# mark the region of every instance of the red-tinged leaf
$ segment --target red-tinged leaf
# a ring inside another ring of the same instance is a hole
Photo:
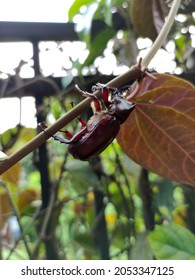
[[[28,206],[34,201],[38,200],[39,198],[39,193],[35,190],[32,188],[28,188],[30,189],[25,189],[24,191],[19,194],[18,201],[18,206],[19,210],[23,210],[24,208]]]
[[[20,163],[17,163],[4,173],[2,174],[1,178],[7,182],[11,183],[15,185],[17,185],[20,178],[21,170],[21,168]]]
[[[194,86],[184,80],[171,76],[163,74],[155,74],[156,81],[146,77],[142,82],[141,89],[136,98],[137,105],[134,111],[126,122],[122,126],[117,139],[124,152],[136,162],[148,169],[164,177],[180,182],[184,182],[189,184],[195,186],[195,90]]]
[[[130,10],[131,20],[134,27],[136,31],[139,35],[140,36],[144,37],[148,37],[154,41],[157,36],[157,32],[154,24],[152,6],[152,0],[131,0]]]

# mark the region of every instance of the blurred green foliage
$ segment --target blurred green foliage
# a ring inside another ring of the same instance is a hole
[[[0,186],[0,212],[1,224],[0,255],[1,259],[48,259],[47,241],[55,254],[49,258],[74,259],[100,259],[100,252],[102,248],[98,235],[101,230],[100,222],[104,217],[108,242],[108,250],[110,259],[183,259],[195,259],[194,244],[195,238],[188,228],[191,228],[186,222],[188,203],[186,199],[183,185],[167,180],[147,171],[148,178],[146,186],[141,186],[142,167],[136,164],[124,154],[116,140],[98,157],[97,161],[83,162],[75,160],[67,151],[67,147],[51,139],[47,143],[49,160],[48,165],[49,170],[50,194],[54,193],[54,198],[49,200],[48,208],[42,210],[41,205],[43,197],[39,168],[38,150],[30,155],[19,164],[1,177]],[[114,39],[113,52],[119,64],[123,62],[129,67],[136,59],[138,49],[136,40],[139,36],[132,28],[129,10],[131,1],[113,0],[103,0],[99,1],[89,0],[82,1],[75,0],[68,14],[71,21],[78,13],[84,22],[79,35],[82,41],[85,41],[89,54],[80,68],[93,64],[96,58],[103,55],[110,39]],[[6,154],[12,153],[27,142],[37,132],[28,128],[20,127],[20,132],[15,129],[6,131],[1,139],[1,144]],[[68,110],[69,97],[60,96],[60,98],[49,98],[43,102],[49,118],[57,119]],[[179,34],[174,42],[176,49],[176,60],[180,61],[186,52],[187,38],[185,34]],[[128,24],[120,30],[120,37],[113,21],[113,14],[117,10]],[[93,37],[91,32],[94,19],[103,21],[105,28]],[[146,227],[146,220],[152,218],[147,215],[148,208],[154,217],[153,230]],[[95,195],[100,192],[103,196],[101,211],[97,212],[97,200]],[[76,120],[66,128],[73,132],[79,129]],[[13,226],[8,218],[17,216],[17,225]],[[145,201],[146,192],[150,200]],[[69,82],[64,81],[65,88]],[[4,199],[7,193],[9,198]],[[182,61],[183,66],[187,61]],[[15,134],[15,140],[11,140]],[[142,207],[146,202],[146,208]],[[88,118],[88,114],[84,118]]]

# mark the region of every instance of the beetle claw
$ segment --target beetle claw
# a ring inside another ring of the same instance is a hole
[[[97,98],[94,94],[81,90],[78,86],[79,85],[75,85],[75,89],[84,96],[86,97],[90,97],[94,99],[98,99]]]
[[[98,83],[92,87],[92,90],[93,92],[97,90],[103,90],[103,89],[108,87],[104,84]]]
[[[68,144],[72,141],[70,140],[68,140],[61,137],[57,135],[54,135],[52,136],[54,140],[61,142],[60,143]]]

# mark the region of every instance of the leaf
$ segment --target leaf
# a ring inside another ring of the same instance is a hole
[[[187,215],[187,211],[188,205],[186,204],[175,208],[172,213],[173,221],[174,223],[182,226],[186,226]]]
[[[186,41],[188,41],[188,40],[184,34],[181,34],[180,36],[175,39],[176,51],[176,58],[180,61],[182,61],[184,58],[184,53],[187,47],[188,50],[187,45],[190,43]]]
[[[11,213],[11,207],[9,198],[5,190],[1,186],[0,189],[0,231],[3,228],[4,224],[7,220],[9,217]]]
[[[172,211],[174,207],[173,202],[173,190],[174,190],[172,181],[164,179],[164,180],[162,179],[157,183],[155,197],[156,203],[160,209],[160,207],[165,207],[170,211]]]
[[[37,191],[33,189],[28,188],[30,189],[25,189],[24,191],[19,194],[18,201],[18,207],[20,211],[24,209],[25,207],[29,206],[32,202],[37,200],[39,199],[39,195]]]
[[[95,245],[94,242],[94,237],[91,231],[87,229],[86,230],[84,223],[83,225],[74,221],[76,220],[74,219],[68,223],[70,228],[69,231],[70,237],[74,242],[75,245],[77,243],[85,249],[90,251],[91,252],[95,253],[96,251]]]
[[[126,154],[136,162],[145,168],[167,178],[180,182],[185,182],[191,185],[195,186],[195,101],[195,91],[194,86],[184,80],[171,76],[163,74],[155,74],[156,81],[146,77],[142,82],[141,89],[136,99],[137,106],[131,115],[121,128],[120,132],[117,139],[123,150]]]
[[[152,260],[153,258],[153,254],[147,238],[146,239],[146,234],[142,234],[144,233],[137,235],[135,243],[132,248],[131,253],[131,259],[136,260]]]
[[[8,150],[9,149],[13,146],[16,141],[18,136],[21,129],[21,125],[18,125],[13,128],[6,130],[1,136],[1,144],[4,149],[4,150]]]
[[[108,41],[112,38],[113,38],[116,33],[116,31],[112,29],[105,29],[104,31],[97,33],[99,34],[95,37],[90,46],[89,53],[88,57],[87,58],[83,64],[83,66],[90,66],[98,56],[103,55],[103,52],[107,45]]]
[[[69,173],[69,177],[71,181],[72,187],[79,191],[87,190],[89,187],[94,186],[97,182],[98,180],[96,175],[91,166],[86,162],[82,162],[78,160],[74,160],[66,165],[66,168]],[[90,173],[90,177],[89,175]]]
[[[195,237],[190,231],[183,227],[175,224],[165,224],[167,225],[156,226],[154,230],[149,234],[148,238],[153,251],[155,256],[158,260],[195,260]]]
[[[164,24],[164,23],[169,11],[168,5],[166,4],[164,0],[158,0],[160,1],[152,0],[132,0],[131,9],[130,14],[131,12],[131,19],[136,31],[137,31],[139,35],[144,37],[148,37],[153,40],[157,37],[157,34],[159,34]]]
[[[61,82],[64,89],[65,87],[65,89],[70,85],[74,78],[74,77],[71,72],[72,71],[68,71],[68,75],[64,77],[62,77]]]
[[[36,134],[36,130],[33,128],[28,128],[20,125],[20,124],[15,127],[4,132],[1,136],[1,143],[4,148],[7,152],[8,148],[10,153],[12,151],[10,151],[14,146],[14,150],[20,149],[22,145],[23,145],[30,141]]]
[[[19,137],[18,141],[21,148],[21,144],[23,144],[23,145],[27,143],[31,140],[32,140],[32,138],[36,136],[36,129],[33,128],[21,127],[20,133],[19,135],[20,139]]]
[[[80,245],[91,252],[95,252],[94,239],[92,237],[91,232],[86,232],[82,233],[77,231],[73,237],[74,240],[80,244],[78,245]]]
[[[79,0],[74,2],[69,11],[69,14],[70,20],[73,12],[73,16],[79,13],[81,7],[87,5],[87,9],[82,13],[82,21],[79,21],[77,27],[77,31],[81,41],[85,41],[88,45],[91,39],[91,35],[90,30],[91,32],[92,23],[94,16],[98,8],[98,4],[97,1],[79,1]]]
[[[55,100],[52,100],[50,107],[52,113],[55,119],[56,119],[60,118],[62,111],[62,107],[58,99],[53,99]]]
[[[98,19],[103,19],[108,26],[112,26],[112,18],[113,12],[112,14],[113,1],[111,0],[101,0],[99,4],[99,6],[96,13],[94,17],[95,19],[100,18]]]
[[[79,34],[80,38],[88,44],[91,40],[91,32],[92,22],[95,14],[98,8],[98,4],[96,3],[92,3],[94,4],[88,5],[87,9],[82,15],[82,25],[81,27],[81,22],[79,22],[80,27],[82,31]]]
[[[75,0],[69,10],[68,15],[69,16],[69,20],[72,20],[74,16],[78,14],[81,8],[82,7],[86,5],[88,5],[92,3],[94,3],[97,1],[95,0]]]
[[[152,6],[152,0],[131,0],[130,10],[131,20],[136,32],[140,35],[138,36],[147,37],[153,40],[157,37],[157,32],[154,24]]]
[[[17,163],[1,175],[1,178],[7,182],[11,183],[15,185],[17,185],[20,178],[21,170],[21,166],[19,162]]]

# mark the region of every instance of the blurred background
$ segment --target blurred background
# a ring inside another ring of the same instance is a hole
[[[192,236],[195,232],[195,192],[191,186],[171,181],[146,170],[134,162],[124,154],[115,140],[101,155],[89,162],[82,162],[75,160],[68,153],[65,145],[50,140],[2,175],[0,181],[0,259],[168,259],[174,257],[168,252],[165,256],[159,255],[159,248],[154,241],[158,238],[163,229],[168,236],[170,229],[174,237],[175,232]],[[70,101],[77,103],[84,99],[73,89],[76,83],[84,90],[90,91],[92,86],[98,82],[105,83],[125,72],[138,61],[138,57],[144,57],[162,28],[170,7],[162,0],[155,1],[111,0],[87,1],[43,0],[39,1],[7,0],[1,1],[0,18],[0,141],[1,151],[8,155],[18,150],[38,133],[37,123],[44,122],[51,124],[71,108]],[[182,4],[168,38],[148,67],[152,71],[174,74],[194,84],[195,58],[195,11],[195,0],[186,5]],[[80,128],[76,120],[68,125],[68,129],[74,132]],[[181,248],[174,248],[181,259],[190,257],[181,253]],[[82,115],[86,121],[93,113],[89,110]],[[163,226],[154,232],[155,225]],[[195,251],[189,256],[195,259]]]

